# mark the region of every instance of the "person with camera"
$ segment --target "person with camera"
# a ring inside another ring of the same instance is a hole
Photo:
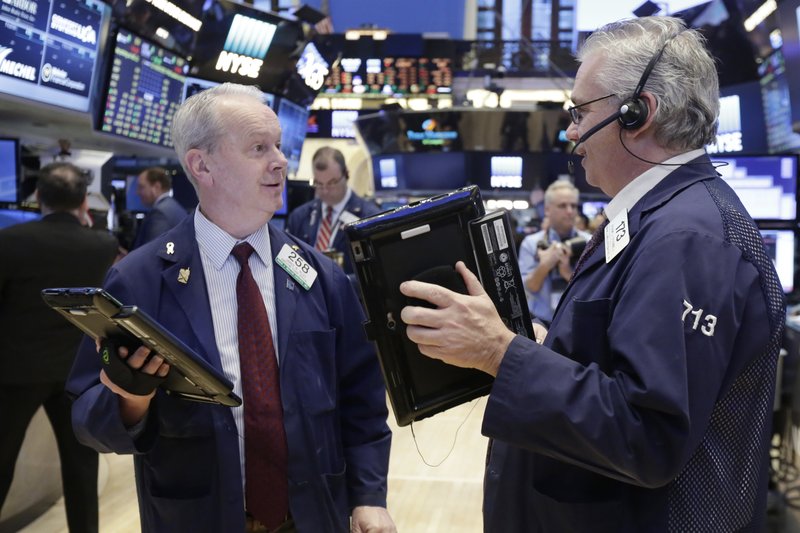
[[[574,265],[590,237],[588,233],[575,229],[576,214],[579,208],[578,202],[579,192],[571,182],[564,180],[557,180],[546,189],[544,197],[544,209],[548,225],[540,231],[530,235],[521,242],[519,253],[520,270],[524,281],[529,309],[533,317],[549,324],[559,300],[572,274]]]

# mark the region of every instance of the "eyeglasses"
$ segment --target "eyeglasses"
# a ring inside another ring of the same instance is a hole
[[[345,176],[341,176],[338,178],[336,178],[326,183],[320,183],[316,182],[312,183],[312,187],[316,189],[323,189],[332,188],[337,185],[345,179]]]
[[[580,108],[599,101],[615,96],[613,93],[608,95],[568,108],[567,110],[573,123],[578,126],[583,117],[582,113],[580,112]]]

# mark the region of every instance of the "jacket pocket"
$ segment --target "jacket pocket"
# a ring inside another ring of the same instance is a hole
[[[591,300],[573,300],[571,307],[572,311],[571,323],[572,339],[572,345],[569,354],[571,358],[582,364],[597,363],[603,368],[605,363],[609,357],[608,330],[611,306],[611,300],[606,298]]]
[[[187,500],[205,497],[210,494],[215,477],[215,462],[209,459],[217,456],[216,443],[214,437],[173,438],[161,436],[154,450],[142,458],[145,485],[152,496],[166,499]]]

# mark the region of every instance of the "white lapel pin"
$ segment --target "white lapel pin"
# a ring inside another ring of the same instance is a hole
[[[167,254],[171,255],[175,253],[174,246],[175,246],[173,242],[168,242],[166,245],[166,250]]]

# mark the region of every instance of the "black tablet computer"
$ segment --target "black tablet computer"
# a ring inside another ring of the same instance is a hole
[[[471,186],[414,203],[348,224],[344,228],[350,242],[350,251],[368,318],[365,327],[368,337],[375,341],[388,394],[397,422],[401,427],[491,392],[493,377],[481,371],[456,367],[422,355],[416,344],[408,339],[399,313],[407,305],[421,305],[400,294],[399,286],[403,281],[418,279],[439,284],[461,292],[467,292],[454,268],[455,262],[462,261],[479,277],[510,330],[532,337],[533,333],[506,212],[485,215],[479,189]]]
[[[41,293],[46,303],[95,340],[102,338],[114,339],[130,348],[135,348],[143,344],[163,357],[170,365],[170,371],[161,386],[167,393],[184,399],[233,406],[241,406],[242,400],[234,393],[232,383],[200,356],[142,310],[132,305],[123,305],[102,288],[84,287],[80,288],[47,288]]]

